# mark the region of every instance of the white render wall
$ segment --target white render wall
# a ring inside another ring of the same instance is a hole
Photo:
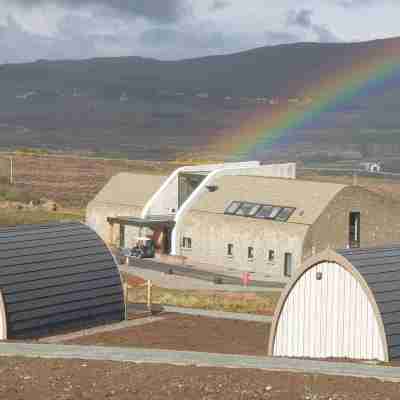
[[[166,215],[171,214],[172,209],[178,210],[179,173],[184,173],[207,172],[212,173],[213,171],[227,168],[242,167],[257,167],[260,163],[257,161],[251,161],[249,162],[230,163],[222,164],[216,164],[193,166],[188,166],[179,168],[173,172],[154,195],[149,200],[143,210],[141,215],[144,219],[149,215]]]
[[[184,228],[183,223],[184,218],[190,211],[202,194],[208,190],[207,186],[212,185],[215,180],[222,176],[238,176],[242,175],[253,176],[274,177],[279,178],[296,179],[296,163],[289,163],[265,165],[261,165],[257,162],[247,162],[235,164],[231,163],[225,164],[223,168],[216,169],[209,174],[195,191],[191,195],[181,207],[175,216],[175,227],[172,233],[171,248],[171,255],[183,255],[182,250],[180,245],[182,237],[182,232]]]
[[[376,315],[364,290],[356,278],[341,266],[335,263],[324,262],[313,267],[305,272],[293,287],[287,298],[277,325],[276,334],[273,350],[273,356],[316,358],[343,358],[385,361],[384,345],[381,337]],[[322,280],[316,280],[317,272],[322,272]]]

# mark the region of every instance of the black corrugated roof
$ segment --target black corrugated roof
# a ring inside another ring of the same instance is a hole
[[[396,246],[375,248],[337,250],[337,252],[348,260],[364,278],[374,295],[381,314],[385,330],[388,346],[389,355],[390,359],[396,359],[400,358],[400,245]]]
[[[0,229],[0,289],[3,294],[7,316],[8,338],[31,338],[74,328],[84,328],[102,323],[109,323],[122,320],[124,309],[122,286],[118,269],[113,257],[103,242],[93,230],[83,224],[71,222],[42,225],[31,225]]]

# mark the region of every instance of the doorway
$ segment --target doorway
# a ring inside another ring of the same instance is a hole
[[[164,228],[163,233],[163,244],[164,254],[165,254],[169,255],[171,252],[171,238],[172,230],[169,228]]]

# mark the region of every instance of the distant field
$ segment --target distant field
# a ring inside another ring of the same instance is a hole
[[[400,201],[400,179],[381,178],[357,176],[355,179],[353,176],[346,176],[344,175],[340,176],[330,175],[326,174],[322,175],[319,173],[311,171],[307,171],[305,172],[301,172],[298,176],[299,179],[345,184],[350,185],[356,182],[356,184],[367,188],[371,190],[380,194],[385,194],[389,196],[395,200]]]
[[[12,209],[0,209],[0,227],[8,226],[12,226],[24,224],[39,224],[58,221],[69,221],[73,220],[76,221],[83,220],[84,218],[83,214],[76,213],[58,212],[49,212],[41,210],[27,211],[18,210]]]
[[[0,163],[0,201],[20,201],[26,203],[43,198],[55,200],[62,208],[83,210],[87,204],[101,189],[112,176],[120,172],[127,172],[166,175],[187,162],[182,160],[178,162],[142,161],[85,158],[76,156],[66,155],[55,156],[31,154],[16,154],[14,158],[16,185],[9,186],[4,178],[8,175],[2,169],[7,167],[8,163]],[[386,178],[366,177],[358,177],[356,183],[379,193],[386,193],[395,199],[400,201],[400,180]],[[323,175],[315,171],[301,171],[298,177],[301,179],[352,184],[354,178],[350,176]],[[3,154],[0,159],[7,159]]]
[[[25,155],[19,154],[14,156],[16,186],[0,188],[0,199],[19,201],[34,200],[42,197],[53,200],[64,207],[83,209],[87,204],[112,176],[120,172],[136,172],[152,174],[167,174],[181,165],[161,162],[96,159],[69,156]]]

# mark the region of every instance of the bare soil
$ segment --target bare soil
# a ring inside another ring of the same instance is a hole
[[[256,322],[210,318],[169,314],[165,320],[146,325],[133,327],[111,332],[107,332],[83,337],[69,342],[74,344],[108,346],[126,346],[150,348],[193,351],[232,354],[255,355],[266,355],[269,328],[269,324]]]
[[[215,400],[219,399],[240,400],[249,399],[298,400],[399,400],[400,384],[394,383],[384,383],[379,380],[269,372],[257,370],[237,369],[183,367],[152,364],[142,364],[73,360],[55,360],[12,358],[0,358],[0,400],[81,400],[86,399],[107,400],[111,399],[126,400],[140,399],[145,400],[173,399],[178,400]]]

